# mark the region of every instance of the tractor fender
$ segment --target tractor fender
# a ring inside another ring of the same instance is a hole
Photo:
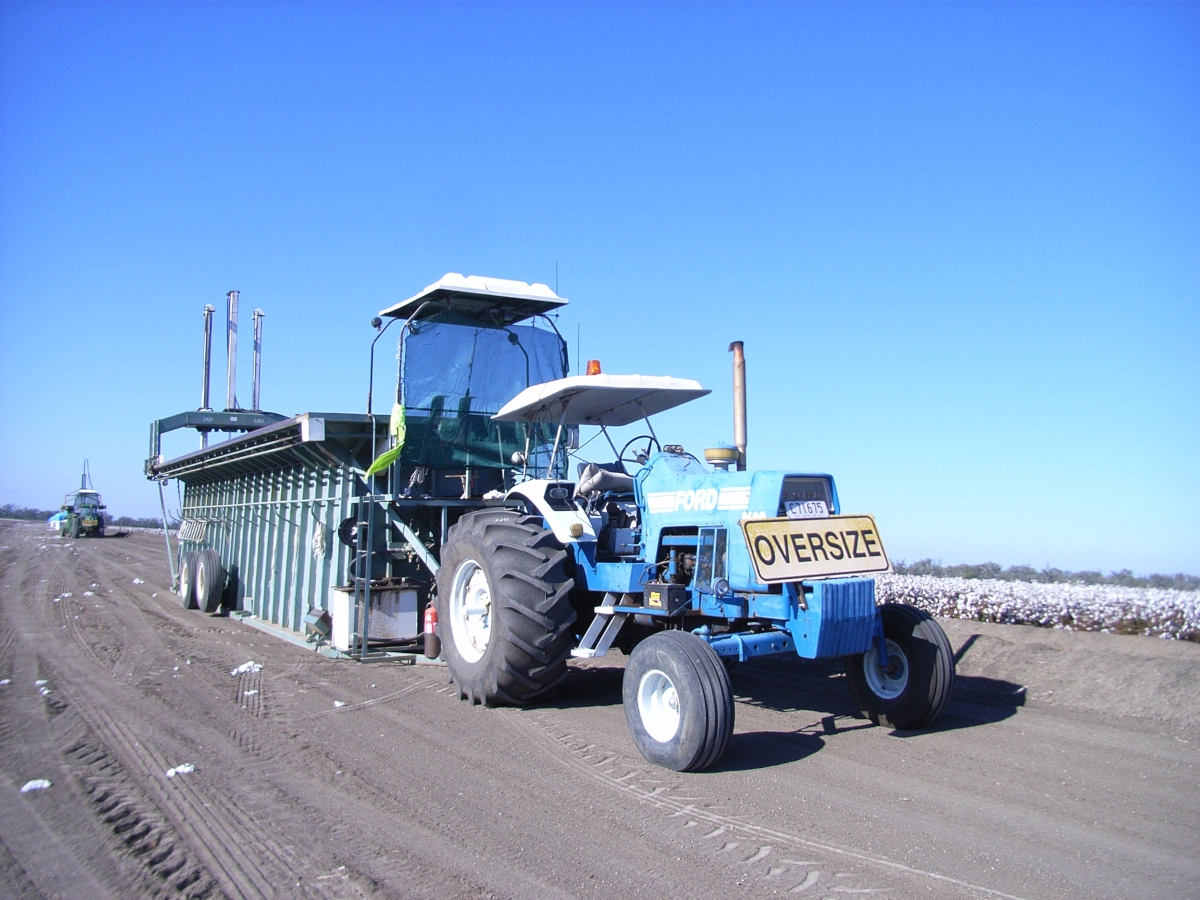
[[[590,517],[568,498],[573,484],[541,479],[524,481],[510,489],[505,497],[506,501],[520,498],[524,500],[542,516],[557,539],[564,545],[572,543],[580,544],[595,543],[597,539],[597,530],[601,524],[600,516]],[[563,489],[569,495],[567,500],[551,498],[550,489]],[[578,525],[583,530],[577,535],[572,534],[572,525]]]

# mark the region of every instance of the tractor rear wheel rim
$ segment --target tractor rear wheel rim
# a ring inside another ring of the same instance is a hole
[[[907,687],[909,672],[908,660],[900,646],[890,639],[886,639],[888,666],[880,667],[878,649],[874,644],[864,655],[863,660],[865,678],[872,692],[882,699],[890,700],[899,697]]]
[[[680,706],[680,699],[676,688],[669,676],[661,670],[651,669],[642,676],[637,689],[637,706],[642,723],[650,737],[660,743],[667,743],[675,736],[679,729],[681,719]]]
[[[463,660],[469,663],[477,662],[483,657],[489,642],[492,623],[492,610],[490,590],[486,574],[480,565],[473,559],[466,559],[459,564],[452,583],[449,608],[451,629],[456,649]]]

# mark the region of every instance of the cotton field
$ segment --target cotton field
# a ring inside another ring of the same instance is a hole
[[[1024,624],[1072,630],[1151,635],[1166,638],[1200,641],[1200,592],[1105,585],[1024,582],[932,576],[888,575],[876,576],[878,602],[908,603],[937,616],[1007,624]]]

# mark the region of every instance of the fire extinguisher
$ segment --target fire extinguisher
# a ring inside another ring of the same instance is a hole
[[[440,656],[441,648],[440,639],[437,633],[438,618],[435,606],[432,600],[426,606],[424,617],[424,654],[427,658],[436,659]]]

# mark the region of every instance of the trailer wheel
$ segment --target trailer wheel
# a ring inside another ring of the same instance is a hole
[[[930,615],[914,607],[900,604],[885,604],[879,608],[887,648],[888,666],[880,667],[878,649],[873,645],[866,653],[846,657],[847,681],[853,698],[866,717],[876,724],[898,729],[913,729],[929,725],[943,712],[952,692],[955,674],[955,666],[952,649],[942,628]]]
[[[538,517],[525,516],[513,510],[483,510],[465,515],[450,529],[441,554],[436,604],[443,655],[461,698],[486,705],[526,703],[547,695],[567,674],[566,661],[573,643],[571,626],[577,618],[569,600],[574,581],[566,573],[567,552]]]
[[[623,703],[628,726],[638,751],[649,761],[675,771],[699,771],[714,765],[725,752],[734,726],[734,705],[729,676],[719,657],[705,641],[689,633],[678,631],[664,631],[645,639],[634,648],[625,669],[623,681]]]
[[[207,613],[215,613],[220,609],[224,583],[220,560],[216,550],[207,548],[198,553],[195,581],[195,599],[200,608]]]
[[[181,560],[179,594],[183,609],[198,609],[196,591],[196,576],[198,565],[198,554],[194,551],[185,551]]]

